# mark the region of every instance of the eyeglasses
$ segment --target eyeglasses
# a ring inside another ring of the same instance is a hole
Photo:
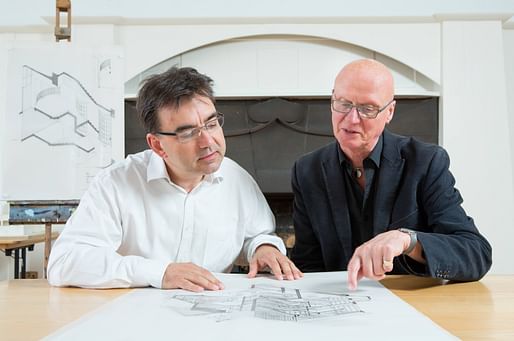
[[[360,116],[360,117],[368,119],[373,119],[377,117],[379,113],[386,109],[394,100],[394,98],[381,108],[378,108],[374,106],[368,105],[355,105],[349,102],[344,101],[336,100],[332,98],[331,103],[332,109],[337,112],[344,114],[349,114],[354,107]]]
[[[181,129],[177,131],[173,132],[155,132],[155,134],[170,136],[176,136],[180,143],[186,143],[195,139],[199,137],[203,129],[204,130],[210,133],[223,126],[224,122],[224,116],[221,112],[216,112],[216,116],[209,120],[205,122],[202,126],[191,128]]]

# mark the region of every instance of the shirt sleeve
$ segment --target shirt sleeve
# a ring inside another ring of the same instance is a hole
[[[286,256],[286,249],[283,240],[275,234],[275,218],[264,196],[258,186],[252,178],[248,181],[250,182],[245,188],[250,189],[246,195],[245,202],[249,204],[250,209],[245,220],[246,228],[245,240],[243,248],[243,253],[246,257],[247,261],[250,262],[256,250],[260,245],[267,244],[273,245],[282,253]]]
[[[168,263],[163,261],[147,259],[140,256],[123,256],[116,252],[121,244],[123,233],[119,204],[115,189],[110,180],[104,177],[96,179],[91,185],[81,201],[77,209],[69,220],[55,244],[50,255],[48,266],[48,280],[51,285],[58,286],[75,286],[87,288],[116,288],[153,286],[154,287],[161,288],[162,279]]]

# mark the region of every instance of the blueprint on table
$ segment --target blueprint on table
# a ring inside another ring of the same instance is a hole
[[[207,292],[199,294],[191,293],[183,293],[172,295],[172,299],[190,303],[189,309],[176,309],[184,315],[204,315],[213,317],[218,321],[228,320],[240,316],[251,316],[264,319],[287,321],[297,321],[333,317],[355,313],[364,312],[358,305],[358,300],[371,300],[370,296],[353,296],[346,294],[329,294],[305,291],[297,288],[292,288],[263,284],[254,284],[247,290],[228,290],[217,292]]]
[[[324,273],[306,273],[302,279],[293,281],[279,281],[270,276],[251,278],[241,274],[213,274],[224,284],[225,290],[195,294],[183,290],[135,289],[48,336],[45,340],[159,340],[221,340],[225,341],[302,340],[314,341],[321,340],[401,340],[412,341],[414,334],[416,340],[455,340],[453,336],[377,282],[364,279],[360,281],[357,291],[347,291],[346,272],[328,272]]]

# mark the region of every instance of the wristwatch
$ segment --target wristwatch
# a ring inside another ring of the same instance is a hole
[[[410,229],[404,228],[399,228],[398,231],[408,234],[410,238],[410,242],[408,248],[405,250],[404,250],[402,254],[407,255],[412,252],[412,251],[415,247],[417,243],[417,235],[416,231]]]

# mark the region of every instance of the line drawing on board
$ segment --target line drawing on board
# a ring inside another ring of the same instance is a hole
[[[335,294],[311,292],[298,289],[259,284],[255,284],[246,290],[227,290],[216,292],[174,294],[171,299],[188,303],[190,305],[183,307],[171,307],[184,316],[205,316],[220,322],[244,316],[270,320],[298,322],[303,321],[335,317],[364,312],[357,303],[371,300],[371,296],[357,296],[345,294]]]
[[[101,171],[124,157],[123,67],[124,63],[122,51],[118,47],[88,48],[69,46],[44,45],[33,48],[11,48],[3,50],[8,65],[5,77],[6,101],[6,113],[0,113],[0,121],[6,129],[0,138],[0,200],[74,200],[82,197],[94,177]]]
[[[72,146],[86,153],[94,152],[97,148],[98,141],[105,148],[103,152],[110,153],[112,142],[111,126],[115,115],[115,110],[104,106],[96,101],[79,79],[66,72],[54,73],[48,75],[28,65],[23,65],[22,107],[19,113],[22,117],[22,142],[32,138],[37,139],[51,147],[62,146]],[[99,74],[109,69],[111,60],[107,60],[100,64]],[[95,165],[100,168],[104,168],[112,164],[113,159],[99,158],[105,162]],[[102,79],[99,75],[98,80]]]

